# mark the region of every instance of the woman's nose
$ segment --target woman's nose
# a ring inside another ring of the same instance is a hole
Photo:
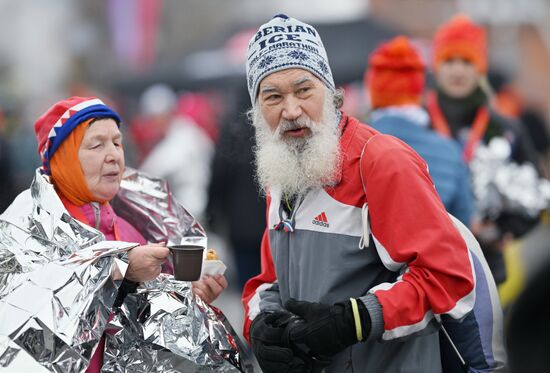
[[[290,121],[298,119],[302,114],[303,113],[301,105],[299,100],[295,98],[291,97],[285,100],[282,116],[283,119]]]
[[[105,160],[109,163],[114,162],[118,162],[119,158],[122,156],[121,153],[117,147],[113,144],[109,146],[106,156]]]

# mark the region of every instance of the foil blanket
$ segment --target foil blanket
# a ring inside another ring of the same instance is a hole
[[[137,245],[128,242],[106,241],[102,233],[74,219],[68,214],[47,177],[37,172],[30,188],[20,194],[0,218],[0,371],[27,372],[85,372],[104,332],[106,337],[103,372],[251,372],[252,368],[242,343],[221,311],[205,304],[192,293],[190,283],[177,281],[169,274],[161,274],[157,279],[140,285],[136,293],[127,295],[121,307],[114,310],[113,306],[127,267],[127,251]],[[171,195],[166,183],[128,168],[125,173],[121,188],[112,205],[116,212],[139,230],[148,241],[172,244],[191,243],[206,246],[206,234],[201,226]]]
[[[491,140],[487,146],[483,145],[478,146],[470,166],[472,177],[477,214],[483,217],[496,218],[503,212],[516,214],[534,218],[542,211],[550,208],[550,181],[539,177],[533,165],[529,163],[519,164],[510,161],[511,148],[507,140],[498,137]]]

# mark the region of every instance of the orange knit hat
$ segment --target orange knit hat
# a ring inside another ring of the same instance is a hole
[[[451,19],[448,23],[442,25],[437,31],[433,40],[433,63],[434,69],[437,69],[440,63],[454,57],[460,57],[466,59],[476,66],[479,73],[487,73],[487,47],[486,32],[482,27],[475,24],[469,17],[464,14],[458,14]]]
[[[376,108],[388,106],[410,104],[420,104],[425,83],[424,70],[424,65],[419,54],[411,44],[407,38],[403,36],[399,36],[387,42],[382,44],[371,54],[369,61],[369,67],[364,77],[364,81],[365,87],[370,93],[372,107]]]

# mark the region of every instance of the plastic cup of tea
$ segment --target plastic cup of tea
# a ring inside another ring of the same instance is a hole
[[[195,245],[174,245],[169,247],[173,257],[174,275],[174,279],[181,281],[197,281],[200,277],[202,267],[204,247]]]

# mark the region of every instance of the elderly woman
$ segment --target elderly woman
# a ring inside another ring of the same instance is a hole
[[[38,142],[38,150],[42,160],[42,173],[48,175],[62,203],[72,217],[102,232],[107,240],[134,242],[140,244],[128,252],[128,266],[123,284],[119,291],[119,299],[137,283],[148,281],[157,277],[161,271],[161,267],[169,254],[169,249],[161,244],[148,244],[142,235],[132,225],[117,215],[109,203],[117,195],[125,166],[124,152],[122,135],[119,129],[121,120],[119,115],[97,98],[72,97],[55,104],[35,122],[35,130]],[[194,292],[206,302],[210,303],[228,286],[223,274],[215,277],[206,277],[192,284]],[[102,341],[90,363],[89,372],[99,372],[102,365]]]

